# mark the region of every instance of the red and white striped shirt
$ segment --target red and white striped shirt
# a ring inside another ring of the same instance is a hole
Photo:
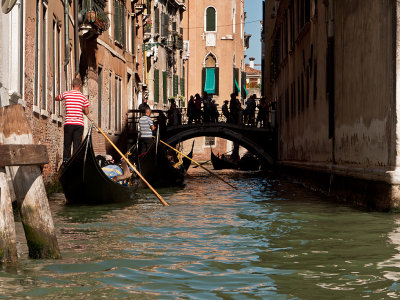
[[[79,125],[84,126],[83,117],[83,108],[89,106],[88,98],[78,91],[73,90],[67,91],[57,96],[59,101],[65,100],[66,114],[65,125],[69,124],[70,125]]]

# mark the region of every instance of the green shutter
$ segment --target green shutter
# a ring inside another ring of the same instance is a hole
[[[154,14],[155,16],[154,18],[155,34],[159,34],[160,32],[159,27],[160,27],[159,10],[158,8],[155,8]]]
[[[209,94],[215,94],[215,68],[206,68],[206,74],[204,90],[206,92]]]
[[[154,69],[154,102],[157,103],[159,102],[159,71],[158,69]]]
[[[121,7],[122,21],[121,24],[122,29],[121,32],[122,36],[121,37],[121,43],[124,47],[125,50],[126,46],[126,9],[124,5],[122,6]]]
[[[180,81],[181,95],[184,96],[185,96],[185,81],[183,77],[180,79]]]
[[[119,2],[116,0],[114,0],[114,40],[117,41],[119,40],[119,11],[120,13],[119,6]]]
[[[208,7],[206,11],[206,31],[216,31],[216,12],[214,8],[212,7]]]
[[[175,98],[178,94],[178,77],[179,76],[175,75],[173,77],[173,95]]]
[[[168,101],[167,96],[167,72],[165,71],[162,72],[163,78],[163,103],[166,104],[167,104],[167,99]]]

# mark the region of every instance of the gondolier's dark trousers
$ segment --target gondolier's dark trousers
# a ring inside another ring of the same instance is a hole
[[[84,127],[80,125],[72,125],[68,124],[64,126],[64,142],[63,159],[65,160],[70,158],[71,156],[71,146],[73,142],[73,154],[76,152],[82,140],[83,130],[84,132]]]
[[[153,138],[151,137],[148,138],[144,137],[142,138],[140,138],[139,150],[139,154],[141,154],[147,152],[150,148],[153,142]]]

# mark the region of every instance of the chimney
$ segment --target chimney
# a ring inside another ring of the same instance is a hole
[[[251,57],[249,58],[250,62],[250,67],[253,68],[254,68],[254,64],[255,58],[253,57]]]

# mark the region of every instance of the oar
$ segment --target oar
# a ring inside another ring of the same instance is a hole
[[[205,161],[199,164],[202,165],[203,165],[211,161],[211,159],[206,161]],[[229,153],[233,151],[234,150],[231,150],[222,154],[220,155],[224,155]],[[197,165],[192,168],[197,168],[198,166]]]
[[[169,206],[167,202],[163,199],[161,195],[159,195],[157,191],[153,188],[137,170],[127,158],[116,146],[100,128],[88,117],[88,118],[92,123],[108,141],[115,149],[121,156],[129,165],[134,171],[150,189],[157,197],[161,202],[164,206]]]
[[[219,179],[230,186],[235,189],[237,189],[237,188],[216,174],[212,172],[206,168],[201,165],[197,162],[183,153],[161,140],[158,140],[162,143],[176,152],[179,153],[196,164],[198,166],[199,166],[205,170]]]

